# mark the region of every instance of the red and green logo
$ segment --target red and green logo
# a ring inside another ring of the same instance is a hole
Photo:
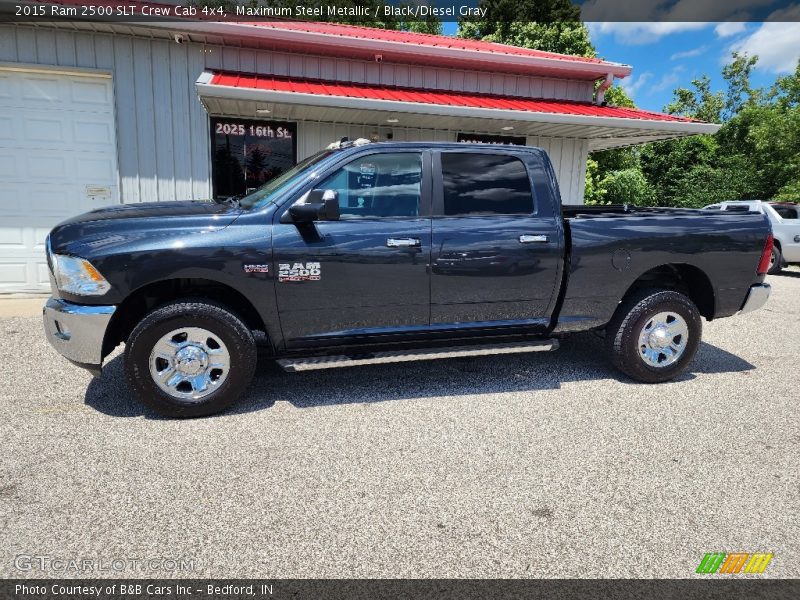
[[[697,568],[695,573],[706,574],[710,574],[723,573],[727,574],[750,573],[763,573],[773,557],[773,553],[730,553],[718,552],[716,553],[706,553]]]

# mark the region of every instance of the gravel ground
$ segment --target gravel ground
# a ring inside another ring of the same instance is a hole
[[[123,383],[120,356],[112,360],[100,380],[70,365],[46,344],[38,318],[0,319],[5,368],[0,373],[3,398],[0,414],[0,577],[60,575],[59,571],[17,571],[15,556],[38,554],[60,559],[181,558],[193,560],[195,571],[170,572],[127,569],[116,576],[315,577],[691,577],[704,552],[767,551],[775,555],[764,577],[800,577],[800,428],[797,365],[800,334],[800,270],[769,278],[775,290],[765,310],[705,325],[705,340],[689,372],[675,383],[638,385],[613,372],[605,361],[601,340],[590,334],[567,339],[558,352],[284,374],[267,360],[244,402],[233,412],[203,420],[173,421],[156,418],[133,401]]]

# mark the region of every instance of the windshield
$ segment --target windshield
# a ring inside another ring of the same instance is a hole
[[[269,181],[260,187],[255,191],[243,197],[239,201],[239,206],[246,209],[260,208],[270,202],[281,188],[309,174],[313,171],[313,167],[322,161],[334,152],[330,150],[324,150],[307,158],[285,172]]]

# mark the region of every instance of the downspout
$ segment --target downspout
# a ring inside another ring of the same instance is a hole
[[[604,96],[606,91],[610,88],[613,83],[614,79],[613,73],[608,73],[605,78],[605,79],[597,89],[595,99],[595,104],[599,105],[603,105],[605,100]]]

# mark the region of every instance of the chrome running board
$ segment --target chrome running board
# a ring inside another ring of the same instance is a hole
[[[300,358],[277,359],[277,364],[287,372],[293,372],[365,365],[463,357],[533,352],[538,351],[552,351],[558,349],[559,344],[557,339],[544,339],[533,341],[486,345],[458,346],[435,348],[430,348],[422,350],[377,352],[352,355],[337,355]]]

